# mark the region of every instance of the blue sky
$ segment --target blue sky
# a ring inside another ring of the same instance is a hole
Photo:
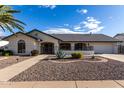
[[[103,6],[93,5],[95,6],[75,5],[53,5],[42,6],[36,5],[32,6],[28,5],[27,6],[23,5],[16,5],[11,7],[13,7],[13,9],[19,10],[22,12],[18,14],[13,15],[17,18],[27,24],[27,26],[25,26],[25,30],[28,31],[32,30],[33,29],[38,29],[47,33],[61,33],[59,34],[66,33],[79,33],[83,34],[92,32],[93,33],[102,33],[108,35],[113,36],[118,33],[123,33],[124,31],[124,6]],[[12,33],[4,32],[0,32],[0,34],[8,35]],[[15,31],[17,31],[16,29]]]

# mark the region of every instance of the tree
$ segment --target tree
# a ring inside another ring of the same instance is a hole
[[[22,26],[26,25],[26,24],[19,20],[14,17],[13,14],[18,13],[20,13],[20,11],[14,10],[9,6],[4,5],[0,5],[0,28],[4,31],[8,30],[9,31],[13,33],[15,32],[13,31],[15,28],[21,31],[24,31],[24,27]]]

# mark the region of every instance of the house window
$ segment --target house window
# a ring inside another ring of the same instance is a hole
[[[61,43],[60,46],[60,48],[58,49],[63,50],[71,50],[71,44],[67,43]]]
[[[86,44],[84,43],[76,43],[75,46],[75,50],[85,50],[86,48]]]
[[[19,40],[18,43],[18,53],[25,53],[25,47],[26,49],[25,45],[25,41],[23,40]]]

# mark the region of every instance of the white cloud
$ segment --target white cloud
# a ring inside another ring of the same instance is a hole
[[[83,32],[76,32],[66,28],[53,28],[43,31],[44,32],[50,34],[83,34]]]
[[[80,31],[84,30],[82,22],[80,23],[79,24],[74,26],[73,29],[76,31]]]
[[[81,9],[76,11],[79,13],[82,14],[87,14],[88,12],[88,10],[86,9]]]
[[[85,21],[80,22],[78,25],[74,26],[74,30],[77,31],[84,31],[88,33],[90,32],[95,33],[100,31],[105,27],[101,26],[101,22],[97,20],[93,17],[87,17]]]
[[[105,27],[101,26],[101,21],[96,20],[94,17],[87,17],[85,21],[80,22],[79,24],[74,26],[73,29],[74,30],[68,29],[70,28],[65,28],[60,26],[56,28],[51,28],[47,30],[43,31],[43,32],[51,34],[86,34],[92,32],[92,33],[96,33],[100,31]],[[69,24],[64,24],[65,26],[69,26]]]
[[[77,30],[81,29],[81,26],[79,25],[77,25],[73,27],[75,28],[73,29]]]
[[[90,33],[96,33],[102,30],[104,27],[97,27],[99,28],[89,30],[88,33],[92,32]]]
[[[101,23],[103,22],[99,21],[93,17],[87,17],[86,20],[83,21],[76,25],[71,28],[74,30],[70,30],[72,29],[66,27],[69,27],[69,24],[62,24],[65,26],[59,26],[55,28],[51,28],[47,30],[43,31],[44,32],[50,34],[87,34],[91,32],[94,33],[96,33],[102,30],[102,29],[105,27],[101,26]]]
[[[69,24],[64,24],[64,26],[69,26]]]
[[[41,8],[41,7],[53,9],[56,8],[56,5],[42,5],[38,7]]]

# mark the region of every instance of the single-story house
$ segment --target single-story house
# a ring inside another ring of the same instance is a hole
[[[53,54],[57,52],[60,49],[67,53],[78,52],[83,52],[85,54],[102,53],[118,53],[118,43],[121,42],[121,41],[112,37],[102,34],[48,34],[43,32],[36,29],[35,29],[31,31],[26,33],[20,32],[15,33],[17,34],[13,34],[2,39],[9,41],[9,43],[8,45],[4,47],[4,49],[11,50],[17,55],[30,55],[31,51],[34,50],[38,50],[40,54]]]

